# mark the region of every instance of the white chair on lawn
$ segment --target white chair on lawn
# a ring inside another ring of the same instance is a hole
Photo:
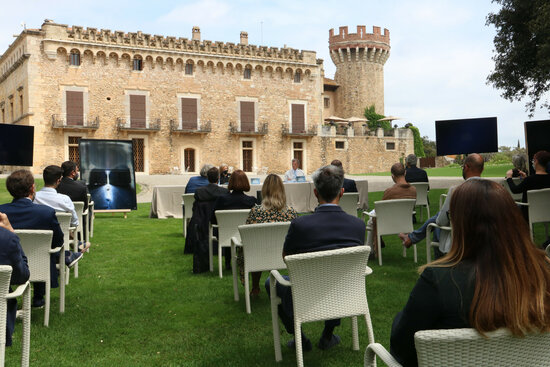
[[[413,211],[416,200],[414,199],[394,199],[392,200],[383,200],[375,202],[375,214],[377,234],[377,245],[379,265],[382,266],[381,236],[389,234],[409,233],[414,230],[412,220]],[[416,244],[413,244],[414,260],[415,264],[417,261],[417,251]],[[406,257],[406,249],[403,245],[403,257]],[[373,229],[367,228],[369,230]]]
[[[183,236],[187,238],[187,227],[192,216],[193,212],[192,210],[195,199],[194,198],[194,193],[189,193],[191,194],[182,194],[182,201],[184,206],[183,221]]]
[[[423,182],[414,182],[409,185],[416,187],[416,202],[415,207],[420,205],[420,221],[424,220],[423,219],[422,212],[422,207],[426,207],[427,213],[427,218],[430,218],[430,210],[429,206],[428,197],[429,183]]]
[[[446,200],[447,196],[447,194],[441,194],[439,200],[439,211],[443,205],[445,200]]]
[[[434,229],[438,228],[442,231],[447,231],[452,232],[452,228],[449,226],[440,226],[435,223],[431,223],[427,226],[426,231],[426,257],[427,263],[431,263],[431,249],[434,247],[439,247],[439,242],[432,241],[432,233]]]
[[[521,192],[516,194],[511,192],[510,187],[507,182],[506,179],[502,181],[501,180],[501,185],[508,191],[514,200],[514,201],[519,202],[522,200],[522,196],[523,194]],[[519,185],[521,178],[519,177],[514,177],[512,179],[515,185]]]
[[[530,229],[532,238],[534,238],[533,224],[538,223],[545,223],[545,230],[546,238],[548,238],[548,222],[550,222],[550,188],[545,189],[533,190],[527,191],[528,206],[529,220],[529,229]]]
[[[12,267],[8,265],[0,265],[0,330],[3,332],[0,332],[0,366],[4,366],[5,360],[5,353],[7,313],[7,300],[15,298],[22,297],[22,308],[17,311],[17,317],[22,319],[22,345],[21,366],[29,366],[30,347],[31,309],[30,283],[28,281],[23,284],[18,286],[13,292],[9,293],[10,282]]]
[[[346,213],[357,217],[357,213],[359,198],[359,193],[344,193],[339,203],[340,206]]]
[[[84,237],[84,232],[83,227],[85,218],[87,218],[87,212],[88,211],[84,212],[84,202],[79,201],[75,201],[74,204],[76,213],[77,213],[79,223],[74,234],[73,240],[71,242],[73,246],[73,252],[79,252],[78,243],[79,237],[84,244],[87,241]],[[73,266],[74,272],[74,277],[78,279],[79,270],[79,266],[78,262]],[[71,275],[70,274],[70,270],[67,271],[67,276]],[[90,233],[87,231],[87,235]]]
[[[214,211],[218,225],[210,225],[209,242],[209,259],[210,271],[213,272],[213,239],[215,238],[213,235],[213,228],[218,228],[218,235],[217,239],[218,243],[218,255],[219,277],[223,279],[222,268],[222,248],[224,247],[231,248],[231,238],[236,237],[240,239],[238,228],[239,225],[245,224],[247,218],[250,211],[250,209],[238,209],[236,210],[220,210]]]
[[[45,299],[44,326],[49,326],[50,299],[51,280],[50,277],[50,255],[62,251],[62,247],[51,249],[53,230],[14,230],[19,237],[21,246],[28,260],[28,264],[30,272],[30,282],[45,282]],[[60,261],[65,267],[65,257],[63,253],[60,254]]]
[[[64,251],[69,249],[71,228],[70,223],[72,217],[72,213],[56,212],[56,216],[62,230],[64,234],[64,248],[60,254],[60,258],[59,262],[57,266],[59,271],[60,303],[60,313],[64,313],[65,309],[65,302],[66,284],[68,284],[68,268],[65,263]]]
[[[95,213],[94,215],[95,202],[91,199],[91,195],[87,193],[88,199],[88,223],[89,233],[88,237],[92,239],[94,232],[94,225]]]
[[[359,350],[359,343],[357,321],[357,316],[364,315],[366,323],[369,343],[374,343],[374,338],[365,288],[365,276],[373,271],[367,267],[368,257],[370,250],[370,246],[356,246],[335,250],[306,253],[286,256],[285,260],[288,270],[290,281],[285,280],[277,270],[272,270],[270,276],[270,292],[275,354],[276,361],[282,361],[280,338],[280,332],[277,309],[282,300],[276,295],[276,283],[280,283],[291,287],[293,303],[295,335],[301,335],[301,324],[307,322],[352,317],[353,350]],[[299,367],[303,366],[301,338],[295,338],[297,363]]]
[[[238,226],[238,230],[240,234],[240,240],[235,237],[232,238],[231,249],[233,282],[234,296],[235,301],[239,301],[238,286],[239,273],[236,264],[236,247],[240,246],[243,250],[244,262],[244,280],[246,313],[251,313],[249,286],[249,273],[259,271],[267,271],[287,268],[282,256],[283,244],[291,222],[274,222],[269,223],[242,225]]]
[[[483,337],[474,329],[460,329],[425,330],[416,332],[414,337],[419,367],[428,366],[432,367],[487,366],[513,367],[522,366],[550,366],[550,333],[532,334],[522,337],[515,337],[506,329],[499,329],[495,331],[486,333],[488,337]],[[365,353],[365,367],[375,366],[375,354],[388,366],[395,367],[401,366],[381,344],[375,343],[368,346]]]

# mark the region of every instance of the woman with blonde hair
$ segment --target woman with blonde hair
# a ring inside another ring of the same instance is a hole
[[[274,174],[271,174],[266,177],[262,187],[262,203],[252,208],[246,222],[248,224],[290,221],[297,217],[297,213],[293,208],[286,206],[286,198],[284,186],[280,177]],[[251,295],[256,298],[261,290],[259,285],[261,276],[261,272],[252,272],[252,286]],[[237,262],[241,276],[241,282],[244,282],[244,260],[241,250],[237,255]]]
[[[447,255],[432,263],[420,268],[422,272],[404,309],[394,319],[391,336],[391,354],[405,366],[417,366],[417,361],[413,334],[420,330],[437,329],[474,328],[482,334],[501,328],[508,328],[513,335],[522,336],[528,333],[550,332],[550,261],[542,250],[536,248],[532,240],[526,223],[512,198],[502,186],[489,180],[470,180],[459,186],[453,193],[450,204],[450,212],[452,228],[452,247]]]

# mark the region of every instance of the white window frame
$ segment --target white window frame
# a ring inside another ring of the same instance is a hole
[[[241,102],[254,102],[254,131],[257,132],[258,130],[258,118],[259,114],[258,107],[259,107],[258,98],[250,97],[236,97],[237,105],[237,119],[239,130],[239,131],[243,131],[241,129]]]
[[[295,104],[299,104],[304,105],[304,129],[307,133],[308,130],[307,107],[308,102],[303,100],[289,100],[287,101],[288,105],[288,112],[289,110],[288,120],[289,132],[293,132],[292,129],[292,105]]]
[[[178,118],[178,128],[181,129],[183,125],[182,116],[182,109],[181,102],[182,98],[193,98],[197,100],[197,129],[199,129],[201,125],[200,126],[201,120],[200,122],[201,106],[201,95],[199,94],[185,93],[177,93]]]
[[[126,89],[124,91],[125,99],[124,97],[125,120],[125,127],[130,127],[131,123],[130,118],[130,95],[144,95],[146,98],[146,128],[149,128],[150,118],[151,104],[150,95],[150,91],[142,90],[138,90]]]
[[[249,173],[256,173],[261,165],[259,161],[258,162],[257,148],[256,139],[254,138],[247,137],[243,137],[239,139],[239,166],[244,172]],[[243,153],[242,155],[243,147],[243,141],[251,141],[252,143],[252,158],[253,160],[252,171],[248,172],[249,171],[244,171],[243,158]],[[254,171],[254,168],[256,168],[256,171]]]
[[[61,114],[65,123],[67,123],[66,106],[66,91],[80,92],[84,93],[83,94],[83,126],[87,126],[88,124],[89,104],[88,99],[89,92],[87,86],[61,85],[60,87],[62,92],[61,105]]]
[[[149,175],[149,146],[148,135],[144,134],[128,134],[128,140],[137,139],[143,139],[144,141],[144,171],[142,172],[135,172],[136,175]],[[132,154],[132,158],[133,160],[133,156]],[[135,171],[135,166],[134,169]]]
[[[294,144],[295,142],[302,143],[302,159],[301,163],[302,167],[302,171],[307,175],[308,170],[307,169],[307,141],[304,139],[291,139],[290,144],[291,142],[288,162],[291,162],[294,157]]]
[[[181,149],[180,154],[180,172],[183,173],[197,173],[197,175],[200,171],[200,151],[198,147],[199,146],[191,145],[184,145],[179,149]],[[193,171],[185,172],[185,149],[189,149],[187,148],[194,149],[195,151],[195,171]]]
[[[385,150],[388,151],[397,151],[397,143],[394,141],[386,141],[384,144]],[[387,144],[389,143],[393,143],[394,145],[394,149],[388,149]]]
[[[65,132],[63,135],[64,156],[64,160],[67,161],[69,160],[69,145],[68,141],[69,137],[79,137],[83,139],[87,138],[87,134],[84,132]]]

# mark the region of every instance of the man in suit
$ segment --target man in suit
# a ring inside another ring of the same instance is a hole
[[[26,229],[49,230],[53,230],[53,235],[51,248],[63,246],[64,236],[56,216],[54,209],[48,206],[32,203],[35,196],[35,185],[33,176],[31,172],[27,170],[19,170],[12,173],[6,180],[6,187],[14,199],[11,203],[0,205],[0,212],[4,213],[9,217],[11,224],[14,229]],[[34,283],[33,307],[40,307],[44,305],[45,285],[43,282]],[[51,287],[58,287],[58,272],[56,268],[59,257],[59,252],[50,256],[50,265]],[[65,251],[65,264],[70,267],[74,266],[82,257],[82,253],[73,253],[69,251]]]
[[[207,176],[207,173],[210,168],[214,167],[214,166],[210,164],[206,164],[201,168],[200,172],[200,176],[194,176],[190,178],[187,184],[185,189],[185,193],[195,193],[198,188],[204,186],[208,185],[209,183]]]
[[[27,259],[21,247],[19,240],[12,227],[6,214],[0,212],[0,265],[9,265],[13,268],[10,280],[10,285],[16,285],[25,283],[29,278],[30,274]],[[17,307],[17,299],[8,299],[7,304],[6,341],[6,346],[12,346],[12,336],[14,329]]]
[[[220,186],[217,183],[219,179],[219,170],[215,167],[211,167],[207,172],[208,185],[197,188],[194,195],[195,201],[215,201],[217,197],[227,194],[229,192],[228,189]]]
[[[343,186],[345,194],[346,193],[354,193],[358,192],[355,180],[349,179],[348,179],[344,177],[344,181]],[[337,166],[343,170],[343,166],[341,161],[339,160],[332,160],[331,165]]]
[[[365,223],[361,220],[344,212],[338,204],[344,192],[343,185],[344,171],[339,167],[331,165],[318,169],[312,176],[314,184],[314,193],[320,203],[313,214],[296,218],[292,221],[284,243],[283,256],[308,252],[323,251],[354,246],[363,245],[365,238]],[[277,295],[281,298],[282,302],[278,309],[281,320],[289,333],[294,335],[293,307],[290,287],[277,284]],[[340,319],[325,321],[325,327],[318,344],[319,348],[325,350],[337,345],[340,341],[339,336],[333,334],[334,328],[340,324]],[[312,346],[310,340],[302,333],[302,346],[305,351],[310,350]],[[292,339],[287,345],[295,348],[295,343]],[[266,288],[269,294],[269,278],[266,283]]]
[[[409,154],[406,158],[406,165],[405,180],[410,183],[413,182],[429,182],[428,177],[426,171],[417,167],[417,156],[414,154]]]
[[[84,211],[88,208],[88,199],[87,197],[88,191],[87,187],[83,181],[78,181],[79,175],[79,171],[78,167],[75,162],[69,161],[63,162],[61,167],[63,170],[63,176],[59,184],[56,189],[58,193],[66,195],[70,197],[73,202],[78,201],[84,202]]]

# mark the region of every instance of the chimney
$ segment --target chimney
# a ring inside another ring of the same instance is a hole
[[[192,29],[192,40],[195,41],[199,41],[201,40],[200,29],[198,26],[194,26]]]
[[[240,43],[244,45],[248,45],[248,33],[244,31],[243,30],[240,34]]]

